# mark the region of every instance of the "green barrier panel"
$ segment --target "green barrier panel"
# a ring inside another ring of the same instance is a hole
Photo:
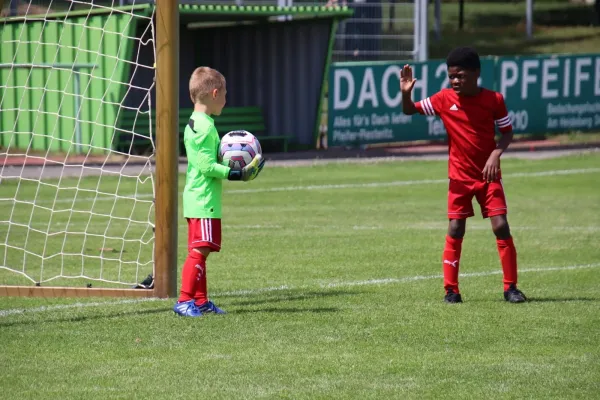
[[[500,91],[505,97],[515,133],[543,134],[553,132],[599,130],[600,126],[600,55],[545,56],[531,57],[501,57],[496,59],[496,90]]]
[[[483,58],[480,85],[503,93],[515,132],[541,134],[552,132],[596,130],[600,129],[600,54],[588,55],[513,57],[495,57]],[[382,62],[378,63],[334,63],[330,69],[328,107],[328,146],[353,146],[370,144],[422,140],[443,139],[446,133],[440,118],[417,115],[407,116],[401,112],[401,95],[399,89],[399,75],[403,62]],[[412,93],[415,101],[427,97],[448,86],[445,60],[433,61],[411,63],[417,82]]]
[[[331,66],[329,77],[328,118],[328,146],[344,146],[403,141],[426,140],[443,138],[446,133],[440,119],[436,117],[427,117],[418,115],[406,116],[401,112],[401,94],[399,88],[399,74],[404,63],[400,62],[366,64],[362,63],[336,63]],[[425,98],[448,86],[447,68],[444,60],[411,63],[414,75],[417,79],[413,93],[415,101]],[[494,83],[494,60],[490,58],[482,58],[482,74],[480,84],[491,88]]]

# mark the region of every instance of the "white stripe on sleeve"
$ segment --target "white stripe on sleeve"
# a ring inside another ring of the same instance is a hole
[[[431,102],[431,100],[428,96],[428,98],[426,98],[426,103],[429,111],[429,115],[435,115],[435,111],[433,106]]]
[[[419,103],[424,115],[428,115],[428,111],[425,102],[425,100],[422,100],[418,102],[418,105]]]
[[[511,121],[508,115],[503,118],[499,119],[495,121],[497,126],[500,128],[507,127],[511,125]]]
[[[435,112],[429,97],[425,99],[424,99],[422,103],[423,103],[425,114],[433,116],[434,114],[435,116]]]

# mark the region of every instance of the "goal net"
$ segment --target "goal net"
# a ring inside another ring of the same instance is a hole
[[[119,2],[91,0],[5,2],[0,23],[0,187],[0,294],[13,295],[16,287],[43,287],[83,288],[79,291],[65,292],[80,295],[89,287],[109,289],[110,295],[119,295],[115,289],[129,289],[153,273],[154,243],[154,149],[152,108],[154,99],[155,63],[154,7],[148,4],[115,6]]]

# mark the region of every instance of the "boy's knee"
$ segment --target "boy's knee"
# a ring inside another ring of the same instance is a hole
[[[465,233],[466,224],[466,220],[465,220],[454,219],[449,221],[448,232],[448,236],[449,236],[455,239],[461,239],[464,237]]]
[[[210,254],[211,250],[209,247],[199,247],[197,248],[192,248],[191,251],[194,252],[202,254],[205,258]]]
[[[495,216],[491,218],[492,228],[494,235],[499,239],[507,239],[511,237],[510,228],[507,219],[505,215],[501,215],[499,216]]]

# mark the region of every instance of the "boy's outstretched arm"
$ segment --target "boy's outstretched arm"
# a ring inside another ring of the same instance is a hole
[[[408,65],[404,65],[400,73],[400,87],[402,94],[402,110],[404,114],[408,115],[412,115],[418,113],[418,110],[412,100],[411,95],[413,89],[416,81],[413,77],[412,68]]]

